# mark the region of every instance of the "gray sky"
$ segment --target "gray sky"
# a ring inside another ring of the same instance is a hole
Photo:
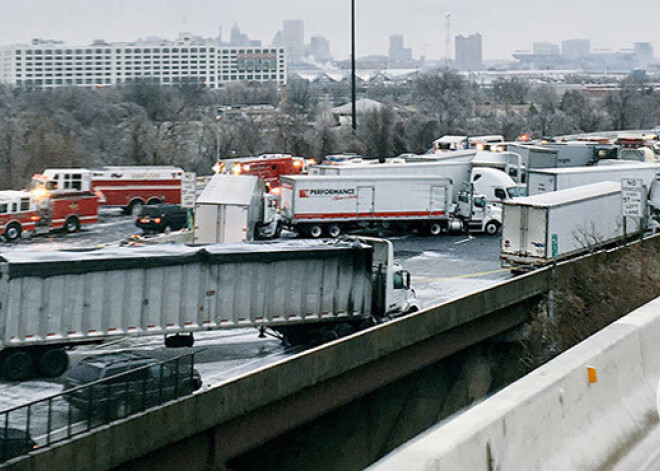
[[[546,0],[542,2],[529,0],[357,0],[357,56],[387,52],[389,34],[404,34],[405,46],[412,47],[415,57],[425,53],[430,59],[444,56],[445,32],[444,13],[452,13],[451,35],[479,32],[484,36],[484,58],[510,59],[514,50],[531,48],[531,41],[559,42],[570,38],[590,38],[593,47],[621,48],[631,47],[634,41],[650,41],[655,48],[656,56],[660,56],[660,25],[658,19],[658,0]],[[222,26],[225,41],[233,23],[237,22],[242,31],[269,44],[284,19],[304,19],[306,42],[313,35],[324,35],[330,40],[332,53],[338,58],[347,58],[349,54],[350,0],[321,0],[0,0],[0,44],[27,42],[34,37],[61,39],[70,44],[87,44],[97,38],[109,41],[129,41],[152,34],[172,39],[184,31],[205,36],[216,36],[218,26]]]

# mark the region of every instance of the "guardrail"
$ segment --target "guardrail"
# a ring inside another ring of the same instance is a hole
[[[65,390],[57,394],[0,412],[0,463],[12,458],[25,454],[41,446],[47,446],[109,423],[190,394],[201,385],[194,369],[195,352],[164,361],[156,362]]]

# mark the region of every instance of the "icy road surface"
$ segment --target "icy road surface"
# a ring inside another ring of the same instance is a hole
[[[412,275],[413,284],[419,298],[425,307],[447,301],[493,284],[510,277],[509,271],[499,269],[499,237],[452,235],[444,235],[439,237],[391,236],[395,251],[395,257]],[[99,346],[80,347],[70,351],[71,365],[88,355],[116,350],[132,349],[145,351],[158,358],[165,359],[192,351],[199,351],[196,360],[196,367],[201,373],[205,388],[221,383],[256,369],[269,365],[300,351],[300,349],[285,349],[280,341],[271,337],[259,338],[256,329],[237,329],[195,334],[196,342],[192,349],[165,350],[161,337],[149,337],[126,339]],[[52,250],[75,247],[91,247],[106,244],[113,244],[137,232],[132,218],[111,210],[102,214],[100,223],[76,234],[60,234],[23,240],[14,244],[0,244],[0,250]],[[33,380],[18,384],[0,381],[0,410],[4,410],[58,393],[62,390],[63,377],[52,380]]]

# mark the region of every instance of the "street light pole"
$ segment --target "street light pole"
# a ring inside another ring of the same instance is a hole
[[[352,51],[351,55],[352,81],[352,127],[355,133],[357,128],[356,113],[356,68],[355,45],[355,0],[351,0],[351,45]]]

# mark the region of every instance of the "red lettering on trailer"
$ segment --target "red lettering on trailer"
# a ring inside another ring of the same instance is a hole
[[[353,212],[349,213],[312,213],[296,214],[293,219],[300,220],[323,219],[346,219],[379,218],[392,218],[415,217],[444,216],[446,215],[446,211],[423,211],[401,212],[392,211],[394,212],[377,212],[373,213],[369,212],[357,213]]]

